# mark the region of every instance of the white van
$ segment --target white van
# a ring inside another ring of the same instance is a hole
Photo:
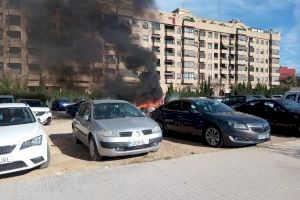
[[[300,103],[300,88],[296,89],[298,90],[294,89],[293,89],[285,93],[283,98],[286,99],[288,99],[294,101],[298,103]]]

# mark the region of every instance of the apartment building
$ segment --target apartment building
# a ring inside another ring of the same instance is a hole
[[[139,30],[137,31],[141,39],[141,43],[144,47],[151,48],[156,54],[158,59],[157,66],[157,71],[160,75],[162,88],[166,89],[171,82],[177,88],[187,87],[196,88],[206,80],[211,82],[215,90],[216,94],[220,93],[229,92],[231,85],[251,82],[253,87],[258,83],[264,84],[270,86],[275,85],[279,85],[280,33],[270,30],[265,30],[255,29],[247,26],[238,20],[233,20],[227,23],[194,16],[189,10],[183,9],[177,9],[170,13],[162,12],[156,13],[155,19],[141,20]]]
[[[134,39],[144,47],[154,51],[157,58],[157,65],[156,70],[160,77],[160,82],[164,92],[172,82],[175,88],[189,87],[193,89],[199,87],[205,80],[211,82],[217,95],[230,91],[230,86],[238,83],[249,82],[254,86],[258,83],[269,85],[279,85],[280,33],[270,30],[266,31],[248,27],[238,20],[233,20],[229,22],[222,22],[194,16],[188,9],[177,9],[172,12],[149,11],[143,18],[133,17],[125,10],[119,10],[123,17],[121,22],[132,26]],[[15,74],[27,81],[29,87],[38,87],[42,79],[47,88],[59,88],[60,84],[55,77],[59,75],[43,70],[36,53],[30,46],[26,34],[26,15],[15,1],[0,0],[0,75],[7,73]],[[128,72],[122,64],[117,64],[115,54],[109,45],[105,45],[107,54],[91,67],[95,70],[101,71],[103,66],[114,75],[116,70],[121,71],[121,75],[129,82],[138,81],[135,73]],[[69,79],[79,88],[91,89],[95,83],[101,79],[93,72],[85,74],[79,71]]]

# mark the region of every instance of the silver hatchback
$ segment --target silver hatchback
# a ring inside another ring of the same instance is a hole
[[[73,134],[73,138],[76,143],[82,142],[85,145],[89,147],[90,156],[92,160],[100,160],[103,156],[108,157],[125,156],[130,155],[141,154],[159,150],[162,139],[162,131],[158,124],[153,120],[147,117],[132,104],[126,101],[116,100],[94,100],[96,101],[87,102],[82,104],[72,124]]]

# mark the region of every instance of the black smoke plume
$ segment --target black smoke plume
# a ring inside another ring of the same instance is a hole
[[[131,24],[121,24],[121,13],[124,11],[135,17],[141,17],[149,9],[154,9],[155,7],[153,0],[24,0],[22,5],[24,6],[27,16],[27,31],[29,39],[29,46],[35,48],[39,53],[41,64],[51,71],[52,70],[58,73],[64,72],[62,79],[68,80],[68,72],[71,74],[76,74],[75,68],[69,66],[74,65],[84,68],[79,72],[87,74],[93,79],[97,79],[94,89],[98,89],[101,94],[105,97],[120,98],[135,102],[155,101],[161,98],[162,92],[159,82],[159,76],[156,72],[156,58],[153,52],[140,46],[139,44],[134,43]],[[102,55],[107,53],[106,45],[111,45],[116,55],[115,64],[117,69],[116,76],[112,78],[106,71],[110,71],[104,67],[101,71],[95,68],[94,63],[101,62]],[[143,72],[138,74],[138,82],[134,84],[129,84],[124,81],[118,71],[121,62],[125,64],[126,68],[133,74],[139,71]]]

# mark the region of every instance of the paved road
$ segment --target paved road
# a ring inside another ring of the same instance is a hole
[[[182,199],[186,200],[207,199],[235,200],[234,199],[252,200],[284,199],[291,200],[300,198],[300,141],[287,142],[276,145],[272,145],[256,147],[234,149],[227,151],[197,155],[171,160],[165,160],[147,163],[122,166],[113,168],[93,170],[51,177],[45,177],[37,180],[0,184],[0,189],[1,199],[9,200],[44,199],[59,199],[63,200],[68,199],[79,199],[86,200],[90,199],[121,200],[132,199],[136,200],[143,199],[155,200],[160,199]]]

